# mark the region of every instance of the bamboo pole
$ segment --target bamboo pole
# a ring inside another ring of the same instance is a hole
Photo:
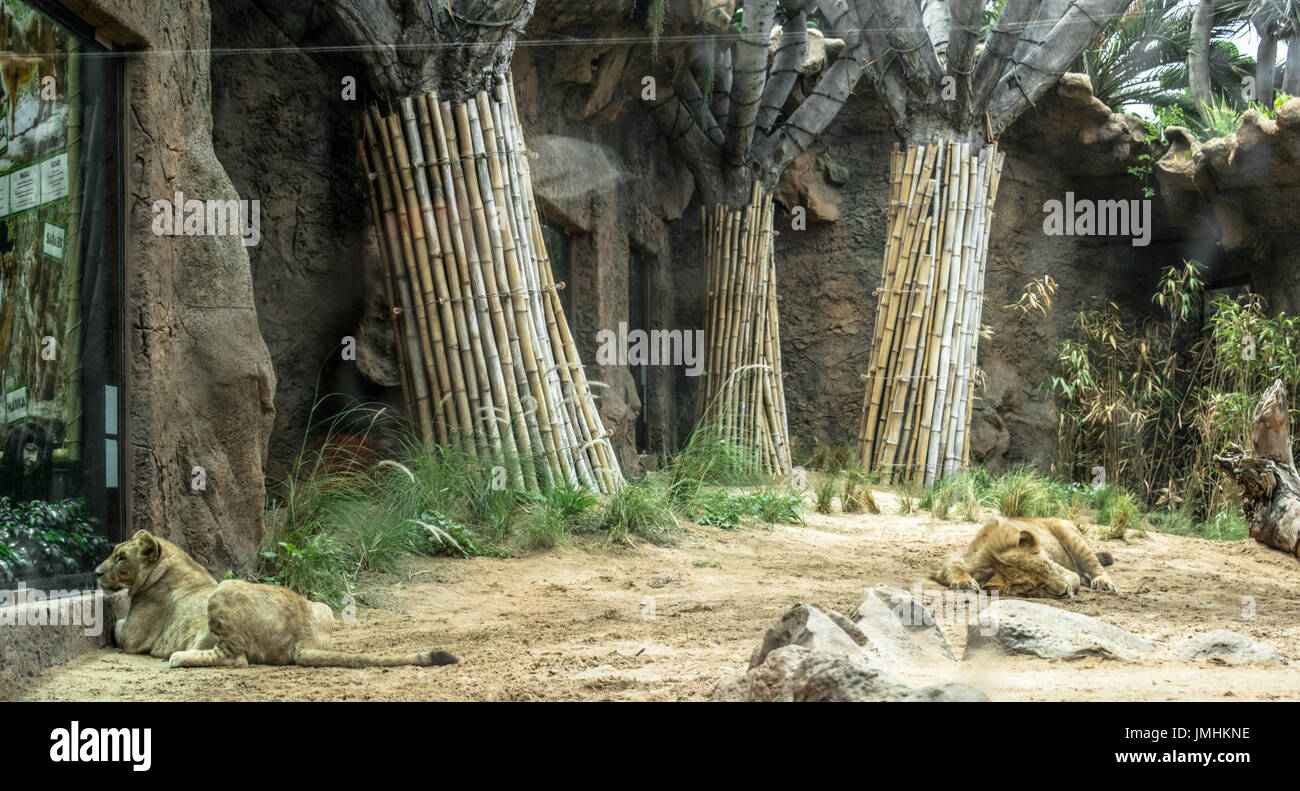
[[[504,466],[512,486],[534,490],[562,483],[610,492],[623,482],[565,317],[545,249],[511,83],[507,79],[462,104],[452,105],[431,93],[399,100],[398,112],[383,118],[373,107],[358,126],[365,129],[362,163],[385,276],[384,287],[392,312],[404,404],[424,443],[458,447]]]

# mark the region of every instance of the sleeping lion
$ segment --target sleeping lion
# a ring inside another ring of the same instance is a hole
[[[1010,518],[994,516],[984,525],[963,555],[953,557],[932,576],[934,580],[951,588],[970,590],[994,590],[1014,596],[1074,596],[1082,582],[1094,590],[1118,593],[1117,588],[1102,569],[1114,562],[1109,553],[1095,553],[1088,545],[1077,528],[1068,520],[1048,518]]]
[[[444,665],[459,662],[455,656],[443,651],[397,654],[349,654],[324,649],[334,619],[331,609],[323,603],[312,603],[286,588],[237,580],[218,581],[174,543],[140,530],[129,540],[119,543],[95,571],[99,586],[106,591],[129,590],[130,604],[126,617],[117,621],[114,632],[118,645],[127,653],[145,653],[169,660],[170,667],[245,667],[249,664],[350,667],[417,665]]]

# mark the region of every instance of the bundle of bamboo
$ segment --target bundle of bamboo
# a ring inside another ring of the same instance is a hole
[[[401,99],[398,112],[383,118],[374,107],[365,117],[363,166],[384,261],[406,411],[428,447],[436,442],[491,461],[506,470],[512,486],[530,489],[566,484],[609,493],[621,483],[621,474],[568,325],[547,258],[511,80],[498,83],[492,97],[481,91],[475,99],[453,106],[433,93]]]
[[[699,392],[701,420],[718,424],[722,436],[753,454],[758,466],[770,474],[788,474],[791,468],[781,363],[775,266],[772,197],[755,181],[749,205],[737,210],[718,203],[711,212],[701,206],[701,222],[707,279],[704,306],[707,357],[706,374]]]
[[[892,479],[928,483],[965,465],[969,455],[968,433],[973,392],[972,374],[977,353],[989,230],[1004,156],[991,144],[973,157],[968,143],[939,144],[892,151],[887,243],[878,302],[870,368],[864,378],[866,385],[858,448],[859,463]]]

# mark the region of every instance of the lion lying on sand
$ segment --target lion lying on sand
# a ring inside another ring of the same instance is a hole
[[[994,590],[1017,596],[1051,595],[1073,597],[1082,582],[1097,591],[1119,592],[1102,568],[1113,563],[1110,553],[1095,553],[1088,545],[1077,528],[1070,521],[1047,518],[1008,518],[994,515],[982,528],[963,555],[953,557],[932,576],[934,580],[951,588],[971,590]]]
[[[140,529],[130,540],[118,544],[96,571],[100,587],[107,591],[129,590],[130,604],[126,617],[117,621],[114,632],[119,645],[128,653],[146,653],[169,660],[170,667],[246,666],[251,664],[352,667],[453,664],[459,659],[444,651],[388,655],[353,654],[324,650],[334,618],[331,609],[323,603],[312,603],[286,588],[235,580],[219,582],[175,544]]]

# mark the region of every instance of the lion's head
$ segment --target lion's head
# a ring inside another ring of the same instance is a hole
[[[158,562],[162,552],[162,546],[159,540],[145,530],[139,530],[128,540],[116,545],[107,559],[95,569],[99,587],[109,592],[132,589],[149,577],[149,573]]]
[[[987,590],[995,590],[1014,596],[1030,596],[1042,592],[1055,596],[1073,596],[1080,584],[1078,575],[1053,562],[1037,537],[1030,531],[1020,529],[1017,544],[991,555],[993,570],[992,576],[981,586]]]

